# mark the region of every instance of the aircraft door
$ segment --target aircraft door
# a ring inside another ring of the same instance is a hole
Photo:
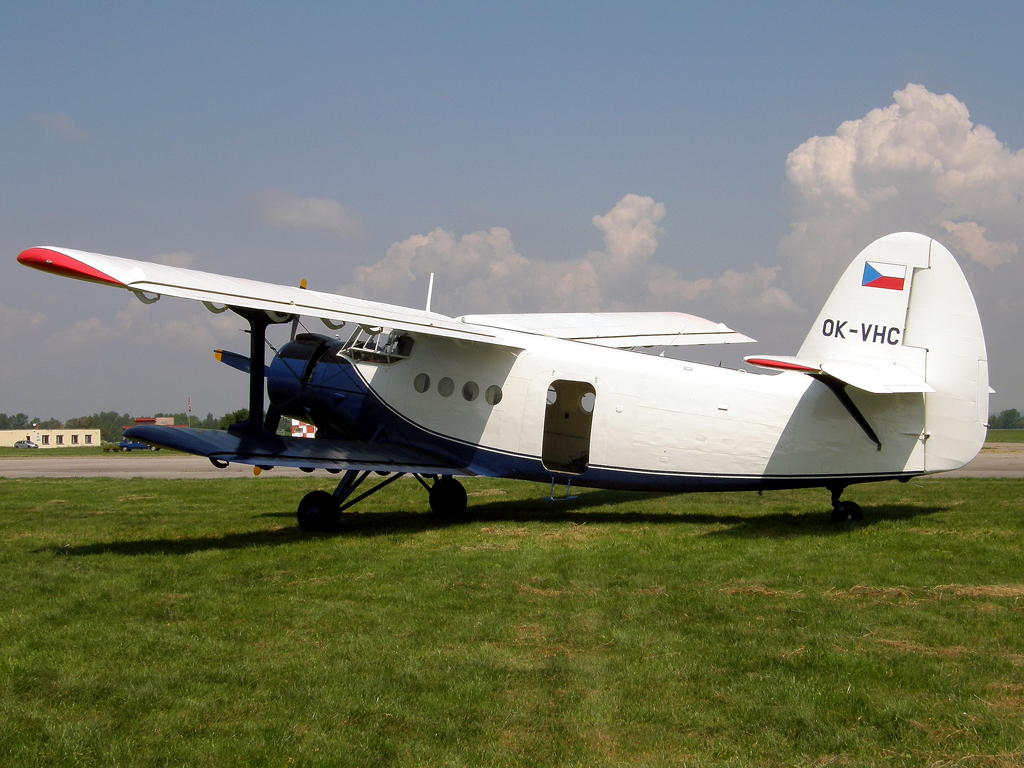
[[[544,425],[542,452],[542,463],[548,471],[573,474],[581,474],[588,469],[594,408],[596,403],[596,392],[592,383],[564,380],[554,380],[548,388]]]

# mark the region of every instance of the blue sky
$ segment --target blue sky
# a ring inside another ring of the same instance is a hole
[[[780,8],[730,4],[302,4],[8,4],[0,12],[0,227],[1,411],[64,418],[103,409],[178,410],[189,394],[197,410],[221,413],[245,403],[244,381],[212,360],[211,346],[244,347],[237,323],[215,319],[185,301],[142,308],[126,294],[28,271],[13,261],[20,249],[39,244],[64,246],[288,283],[305,278],[315,287],[419,304],[426,286],[361,281],[354,271],[362,265],[389,275],[409,238],[426,237],[439,265],[434,308],[454,314],[478,310],[494,298],[455,267],[467,253],[485,265],[515,255],[532,274],[560,274],[588,255],[615,251],[595,218],[628,208],[650,227],[635,286],[598,287],[589,300],[597,308],[679,309],[722,320],[763,342],[742,352],[794,353],[841,266],[886,227],[924,231],[942,240],[959,257],[977,295],[988,337],[996,408],[1024,406],[1024,371],[1018,361],[1024,233],[1019,226],[1024,180],[1011,168],[1024,142],[1024,54],[1019,44],[1024,8],[1018,4],[782,4]],[[937,99],[947,93],[968,111],[971,125],[988,127],[1004,150],[987,154],[1010,201],[952,194],[904,174],[897,186],[905,207],[876,207],[832,228],[825,205],[787,174],[787,158],[814,136],[833,136],[841,124],[890,107],[910,83],[920,86],[900,107],[917,130]],[[513,310],[581,308],[581,300],[539,296],[525,283],[509,287]],[[691,287],[703,278],[718,286],[728,270],[748,279],[727,295]],[[795,243],[786,237],[802,221],[816,222],[819,240]],[[820,253],[822,281],[804,284],[797,273]],[[975,251],[955,225],[971,224],[988,239]],[[677,289],[655,295],[647,285],[668,280]]]

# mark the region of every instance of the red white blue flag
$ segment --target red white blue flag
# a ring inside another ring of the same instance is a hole
[[[866,261],[863,274],[862,286],[902,291],[904,287],[907,265],[900,265]]]

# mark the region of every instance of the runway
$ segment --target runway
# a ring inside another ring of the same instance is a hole
[[[133,454],[112,453],[108,455],[81,457],[56,456],[48,457],[39,455],[11,458],[0,458],[0,477],[11,478],[110,477],[114,478],[201,479],[253,476],[253,467],[234,463],[223,469],[216,468],[205,458],[179,454],[161,453]],[[936,478],[951,477],[974,478],[1024,478],[1024,443],[988,443],[973,461],[959,470],[930,476]],[[300,469],[280,467],[264,473],[267,477],[282,476],[299,477],[305,475]],[[316,474],[326,474],[321,469]]]
[[[948,477],[981,478],[993,477],[1000,478],[1024,478],[1024,443],[986,443],[981,452],[974,460],[960,469],[931,476],[938,478]]]
[[[50,457],[40,456],[9,458],[0,458],[0,477],[13,478],[107,477],[124,479],[135,478],[162,479],[211,479],[231,477],[253,477],[253,466],[243,464],[231,464],[223,469],[216,468],[206,458],[174,453],[145,454],[141,453],[112,453],[108,455],[83,457]],[[300,469],[279,467],[263,473],[264,476],[305,476]]]

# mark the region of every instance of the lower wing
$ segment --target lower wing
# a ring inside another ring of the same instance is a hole
[[[282,466],[308,469],[319,468],[331,470],[357,470],[427,474],[464,475],[467,471],[427,452],[405,445],[390,443],[366,443],[326,439],[279,437],[271,435],[151,425],[139,425],[125,430],[124,436],[154,445],[206,457],[219,462],[232,462],[262,466]]]

